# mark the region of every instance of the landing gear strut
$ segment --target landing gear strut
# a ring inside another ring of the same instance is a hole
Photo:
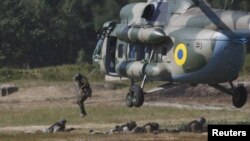
[[[133,107],[133,106],[137,107],[141,107],[143,105],[144,101],[144,94],[143,89],[145,85],[145,83],[147,79],[147,75],[145,73],[144,75],[141,86],[134,84],[134,80],[132,78],[131,81],[131,86],[129,92],[126,97],[126,103],[128,107]],[[154,52],[154,48],[151,52],[149,62],[147,63],[150,63],[153,57]]]
[[[246,104],[247,98],[247,91],[244,85],[239,85],[235,86],[231,81],[230,83],[231,89],[226,88],[218,84],[214,85],[211,85],[211,86],[228,94],[232,96],[232,101],[233,105],[237,108],[241,108],[242,107]]]

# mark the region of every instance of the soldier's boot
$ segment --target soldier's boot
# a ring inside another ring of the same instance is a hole
[[[78,106],[79,104],[80,112],[80,117],[85,117],[87,115],[85,110],[83,102],[85,101],[81,100],[83,99],[77,101]]]
[[[84,108],[84,105],[82,104],[81,103],[80,108],[81,114],[80,115],[81,117],[85,117],[87,114]]]
[[[81,113],[80,116],[81,117],[83,118],[84,117],[88,114],[85,113]]]

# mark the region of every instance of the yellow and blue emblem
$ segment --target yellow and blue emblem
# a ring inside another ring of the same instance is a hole
[[[178,44],[174,52],[174,57],[176,64],[180,66],[184,65],[187,59],[187,49],[185,45],[186,44],[180,43],[182,44]]]

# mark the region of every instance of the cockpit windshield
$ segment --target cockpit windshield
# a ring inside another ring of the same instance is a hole
[[[231,10],[242,11],[250,12],[250,0],[206,0],[211,6],[212,8],[219,9]]]

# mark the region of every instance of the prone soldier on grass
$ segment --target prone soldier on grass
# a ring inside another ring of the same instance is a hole
[[[198,120],[194,120],[183,126],[184,127],[179,128],[179,131],[190,132],[195,132],[199,133],[207,131],[206,130],[206,125],[205,127],[206,122],[206,119],[204,117],[200,117]]]
[[[165,132],[165,129],[160,129],[160,127],[159,123],[155,122],[150,122],[148,123],[147,123],[144,125],[140,127],[139,126],[135,128],[134,127],[133,133],[152,133],[157,134],[163,132]]]
[[[64,119],[62,119],[52,125],[48,128],[45,129],[41,132],[48,133],[53,133],[60,132],[64,132],[66,127],[66,122],[68,122]]]
[[[135,121],[130,121],[125,124],[121,125],[116,125],[115,128],[114,128],[109,131],[104,132],[98,131],[96,131],[92,129],[88,132],[91,134],[107,134],[122,133],[128,133],[132,132],[134,128],[136,128],[137,125]]]

